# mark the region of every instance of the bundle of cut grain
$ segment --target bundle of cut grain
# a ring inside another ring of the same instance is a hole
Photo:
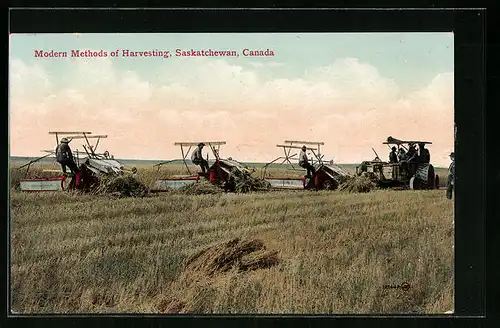
[[[243,193],[255,191],[265,191],[270,190],[271,186],[269,182],[265,180],[253,177],[249,172],[240,170],[236,167],[231,173],[231,178],[234,182],[234,191],[239,193]]]
[[[371,191],[377,188],[377,186],[375,182],[367,176],[362,175],[354,177],[348,179],[339,186],[339,190],[351,193],[366,193]]]
[[[145,185],[138,181],[135,177],[128,175],[112,176],[114,175],[103,175],[100,179],[98,186],[92,190],[92,193],[97,194],[119,194],[122,196],[130,196],[134,197],[143,196],[147,194],[149,190]]]
[[[266,251],[263,241],[254,239],[248,240],[241,240],[237,238],[227,242],[210,247],[199,252],[190,257],[186,262],[186,269],[190,272],[202,272],[208,276],[212,276],[217,273],[227,272],[231,269],[236,269],[239,271],[246,271],[269,267],[275,265],[279,262],[276,251]]]

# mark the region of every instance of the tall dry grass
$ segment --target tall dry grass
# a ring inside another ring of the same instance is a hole
[[[114,199],[101,195],[77,195],[70,193],[22,193],[12,190],[11,195],[11,275],[12,309],[20,313],[49,312],[135,312],[156,313],[165,311],[167,305],[177,301],[186,305],[188,312],[204,313],[441,313],[453,309],[453,203],[446,199],[443,191],[379,191],[367,194],[348,194],[340,192],[279,192],[263,194],[230,194],[196,195],[162,194],[155,197]],[[235,238],[260,239],[268,250],[277,252],[279,263],[269,268],[243,272],[232,270],[206,278],[188,279],[184,261],[193,254],[208,247]],[[402,284],[407,281],[412,287],[407,291],[385,286]],[[143,168],[152,177],[154,173]]]

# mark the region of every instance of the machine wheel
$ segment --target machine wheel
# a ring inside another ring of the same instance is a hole
[[[322,187],[326,190],[333,190],[337,188],[337,184],[334,180],[330,179],[324,181]]]
[[[419,179],[414,176],[412,177],[411,177],[409,182],[409,186],[411,190],[417,190],[421,189],[421,184],[419,180]]]
[[[440,189],[440,184],[439,177],[436,173],[435,180],[435,189]]]

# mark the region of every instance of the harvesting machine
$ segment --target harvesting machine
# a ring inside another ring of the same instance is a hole
[[[101,139],[107,138],[107,135],[94,135],[90,132],[70,132],[52,131],[48,133],[55,136],[56,148],[59,143],[59,137],[64,136],[70,141],[81,139],[85,140],[85,144],[81,145],[85,151],[73,150],[74,160],[80,170],[76,175],[69,173],[63,173],[61,169],[45,169],[43,176],[30,176],[30,169],[31,165],[44,159],[50,156],[55,156],[55,150],[41,150],[47,154],[30,161],[17,169],[27,168],[24,177],[20,182],[20,190],[27,192],[54,191],[61,191],[74,190],[87,191],[98,185],[102,176],[117,175],[121,175],[127,172],[136,173],[136,168],[128,170],[107,151],[101,153],[97,153],[97,148]],[[90,139],[96,139],[95,145],[90,142]]]
[[[321,153],[321,146],[325,144],[322,142],[285,140],[284,144],[279,144],[275,146],[283,149],[284,155],[279,157],[268,163],[264,166],[262,172],[263,176],[262,178],[269,182],[273,188],[280,189],[292,189],[329,190],[333,190],[337,189],[339,185],[351,176],[351,174],[339,166],[330,162],[328,163],[323,161],[324,157]],[[277,164],[278,161],[281,160],[277,167],[285,165],[289,165],[288,170],[304,172],[305,169],[293,164],[292,159],[298,162],[297,153],[292,153],[292,150],[297,150],[303,147],[299,145],[316,146],[314,147],[305,147],[309,154],[310,161],[315,170],[312,176],[303,175],[301,178],[291,177],[271,177],[267,170]]]
[[[176,175],[164,178],[160,178],[156,180],[154,189],[157,191],[172,189],[177,189],[186,185],[204,181],[208,181],[217,185],[228,191],[233,191],[235,187],[235,177],[238,173],[247,174],[251,174],[251,170],[241,163],[229,157],[226,159],[220,157],[220,146],[227,143],[224,141],[198,141],[194,142],[175,142],[174,145],[180,147],[183,165],[188,174],[182,175]],[[206,159],[209,164],[209,169],[207,173],[197,172],[192,172],[188,164],[187,158],[192,148],[197,146],[200,142],[208,146],[214,158],[213,160],[209,159],[208,152]],[[162,165],[171,163],[176,160],[169,160],[154,165],[159,171]],[[186,151],[184,147],[188,147]]]

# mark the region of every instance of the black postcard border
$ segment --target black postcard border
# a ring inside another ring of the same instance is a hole
[[[109,9],[66,10],[12,9],[9,13],[9,33],[115,33],[202,32],[429,32],[444,32],[453,31],[455,35],[455,121],[457,128],[457,138],[455,142],[456,161],[455,284],[455,315],[464,317],[461,322],[470,324],[473,316],[485,316],[485,198],[485,122],[486,64],[484,40],[485,36],[485,11],[480,9],[438,10],[387,10],[354,9],[350,10],[264,10],[216,10],[125,10]],[[8,326],[37,323],[43,325],[87,325],[92,323],[107,326],[138,323],[157,326],[160,320],[167,324],[213,325],[221,326],[236,318],[225,316],[197,316],[121,315],[102,315],[76,316],[25,316],[21,318],[9,318]],[[308,324],[352,323],[386,324],[403,320],[406,325],[420,321],[440,321],[439,325],[449,326],[455,318],[446,316],[441,317],[423,316],[394,316],[388,315],[378,316],[339,316],[333,317],[315,316],[238,316],[237,322],[244,325],[295,324],[300,322]],[[2,254],[8,254],[9,229],[9,200],[7,191],[7,215],[2,222],[2,243],[8,247]],[[2,284],[7,296],[10,284],[7,278],[9,268],[7,256],[2,276],[6,274],[6,285]],[[3,309],[8,317],[9,299],[3,298],[8,302]],[[5,122],[8,151],[8,116]],[[2,176],[8,187],[7,171]]]

